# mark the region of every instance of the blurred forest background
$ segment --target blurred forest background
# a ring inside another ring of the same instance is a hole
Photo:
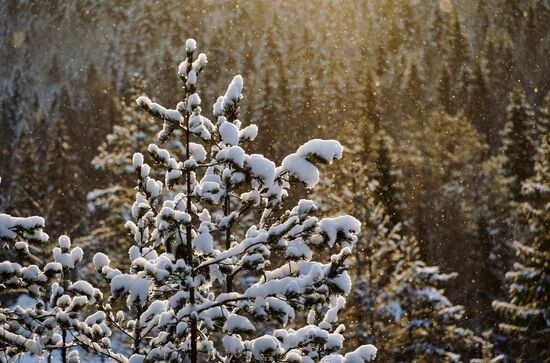
[[[357,339],[374,340],[383,352],[402,346],[390,324],[408,315],[407,331],[411,331],[414,312],[391,309],[391,300],[381,292],[397,289],[383,272],[404,261],[424,261],[433,277],[444,285],[436,288],[455,304],[464,306],[462,323],[451,323],[470,330],[490,344],[488,356],[499,354],[528,357],[524,350],[542,349],[534,361],[546,361],[548,349],[541,347],[546,336],[521,337],[520,348],[509,341],[513,333],[498,325],[515,312],[494,301],[509,301],[510,280],[504,277],[517,261],[515,240],[524,241],[524,248],[536,239],[523,210],[527,198],[521,184],[543,174],[539,155],[550,119],[550,2],[545,0],[470,0],[239,1],[233,0],[179,1],[9,1],[0,2],[0,174],[0,210],[15,215],[43,215],[50,235],[68,234],[97,249],[125,253],[128,245],[123,226],[126,214],[107,213],[105,209],[123,210],[130,205],[134,179],[130,161],[133,151],[146,149],[160,127],[138,110],[134,100],[140,94],[155,94],[164,105],[175,105],[181,97],[176,65],[184,58],[184,39],[194,37],[208,56],[209,64],[199,91],[207,112],[235,74],[242,74],[245,82],[241,119],[256,123],[261,130],[256,150],[278,161],[311,137],[334,138],[346,145],[345,159],[325,170],[323,190],[312,197],[321,199],[328,214],[343,211],[357,216],[364,225],[364,244],[357,257],[356,298],[364,303],[349,305],[349,316],[356,322]],[[409,237],[409,249],[386,260],[380,242]],[[549,289],[535,294],[540,303],[526,306],[548,313]],[[548,258],[547,240],[539,257]],[[548,282],[548,260],[544,269]]]

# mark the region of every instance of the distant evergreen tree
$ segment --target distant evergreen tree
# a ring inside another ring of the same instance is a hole
[[[479,60],[473,63],[473,69],[471,77],[470,87],[467,89],[465,113],[475,126],[487,139],[492,146],[496,141],[496,131],[493,126],[493,122],[490,118],[490,112],[492,101]]]
[[[547,362],[550,357],[550,349],[548,345],[550,334],[550,217],[549,209],[550,203],[550,136],[546,135],[539,151],[535,167],[535,176],[523,184],[523,194],[527,200],[522,209],[529,225],[529,238],[522,242],[518,241],[514,242],[514,248],[516,252],[518,262],[514,263],[514,269],[505,275],[509,283],[509,302],[495,301],[493,305],[496,311],[502,314],[506,322],[499,324],[501,330],[508,335],[511,341],[507,346],[507,352],[513,357],[517,358],[519,362]]]
[[[90,63],[87,68],[86,79],[85,78],[87,94],[83,102],[82,108],[89,113],[91,119],[85,120],[78,118],[71,121],[81,123],[82,130],[90,131],[93,135],[102,136],[106,134],[111,129],[113,121],[112,118],[115,108],[113,98],[109,95],[110,89],[110,84],[103,74],[104,73],[98,71],[94,63]],[[89,136],[88,132],[82,132],[80,138]],[[90,160],[94,154],[94,150],[90,150]]]
[[[354,101],[358,104],[356,117],[363,119],[365,123],[371,124],[375,132],[381,128],[381,123],[380,96],[377,90],[378,85],[374,75],[369,68],[365,68],[359,81],[357,96]],[[368,148],[364,151],[368,152],[369,143],[367,139],[364,146]]]
[[[472,246],[465,258],[469,261],[476,261],[475,268],[469,269],[468,277],[473,287],[463,290],[463,295],[466,300],[474,303],[468,306],[469,319],[477,330],[486,329],[493,326],[499,320],[491,306],[492,301],[503,296],[504,274],[510,263],[510,247],[508,241],[510,237],[509,213],[508,196],[503,183],[502,172],[502,156],[494,156],[482,162],[477,173],[473,176],[472,204],[462,204],[462,212],[466,217],[467,222],[464,226],[468,240],[472,242]]]
[[[17,165],[13,172],[12,184],[10,189],[12,192],[9,197],[10,212],[20,214],[29,214],[36,213],[35,197],[36,193],[43,198],[46,191],[41,176],[45,171],[41,168],[43,164],[38,162],[40,156],[37,146],[38,144],[30,131],[27,129],[22,132],[19,142],[19,146],[18,150],[13,157],[15,166]]]
[[[50,108],[50,113],[62,119],[67,120],[73,120],[77,118],[76,105],[66,85],[63,85],[58,93],[54,94],[54,98],[52,104]],[[78,127],[74,127],[75,125],[69,129],[71,138],[75,132],[80,131]]]
[[[16,131],[15,119],[13,115],[13,110],[10,103],[6,98],[0,102],[0,144],[4,146],[0,151],[0,170],[7,170],[11,169],[12,157],[12,141],[15,137]],[[3,181],[0,184],[0,190],[4,190],[5,186],[10,183],[11,174],[3,172],[1,176]],[[5,199],[6,193],[2,193],[0,197],[0,205],[2,205]]]
[[[61,76],[59,66],[57,54],[54,54],[53,58],[52,59],[50,68],[48,70],[47,75],[49,80],[52,84],[56,84],[61,81]]]
[[[499,32],[491,32],[486,43],[484,52],[487,62],[486,69],[488,84],[493,94],[493,98],[496,102],[499,108],[505,109],[506,105],[507,94],[512,87],[513,82],[518,79],[516,69],[516,59],[514,49],[514,45],[509,34],[505,32],[501,31]],[[494,128],[501,128],[502,124],[496,124]]]
[[[371,178],[377,181],[381,185],[373,193],[377,202],[383,206],[390,219],[390,225],[394,226],[401,222],[401,198],[400,193],[402,186],[399,179],[401,171],[396,166],[395,153],[396,153],[393,139],[383,130],[379,130],[374,137],[373,144],[374,170],[369,173]]]
[[[377,59],[376,64],[377,65],[376,70],[378,77],[380,77],[384,76],[388,69],[388,62],[386,53],[386,49],[384,45],[380,45],[377,49],[376,55]]]
[[[425,91],[425,87],[424,82],[419,73],[417,65],[413,62],[410,66],[409,70],[409,74],[407,80],[404,90],[404,101],[406,105],[410,105],[410,110],[409,116],[417,116],[422,114],[424,110]]]
[[[523,16],[527,18],[522,41],[525,50],[523,55],[527,66],[536,69],[538,65],[537,56],[543,46],[545,34],[539,34],[538,16],[537,11],[538,9],[535,4],[529,4],[524,11]]]
[[[438,77],[438,82],[436,86],[437,90],[438,100],[439,103],[446,113],[453,115],[456,113],[455,98],[450,72],[448,67],[444,62],[440,67],[440,71]]]
[[[258,123],[264,127],[265,131],[269,136],[270,141],[281,137],[285,132],[285,126],[289,126],[288,120],[285,115],[290,115],[288,100],[288,95],[289,89],[287,77],[285,73],[287,68],[284,65],[284,55],[281,49],[281,43],[276,40],[279,38],[277,32],[281,30],[279,26],[274,26],[267,33],[264,39],[264,50],[260,51],[264,55],[259,66],[262,72],[258,79],[259,83],[256,87],[255,92],[257,92],[256,101],[252,106],[252,112]],[[267,146],[278,155],[283,151],[284,145],[270,142]]]
[[[478,0],[476,4],[476,16],[478,20],[479,32],[479,36],[478,43],[479,41],[479,46],[483,46],[487,38],[487,33],[490,27],[490,23],[487,11],[487,0]]]
[[[2,146],[0,152],[0,166],[4,172],[0,172],[1,181],[0,186],[0,206],[7,209],[12,208],[11,201],[15,199],[11,192],[14,180],[20,178],[20,169],[18,164],[23,158],[25,151],[21,150],[20,143],[28,147],[31,143],[30,138],[30,134],[36,126],[34,123],[42,121],[43,117],[36,93],[28,92],[27,96],[26,78],[18,68],[14,73],[14,76],[10,87],[5,90],[1,97],[0,110],[0,145]],[[29,148],[29,153],[32,154],[33,150]],[[26,137],[28,140],[21,140]]]
[[[426,118],[410,119],[404,126],[399,142],[398,154],[403,174],[402,179],[406,193],[403,210],[407,212],[406,218],[411,218],[413,230],[421,242],[426,243],[432,257],[439,256],[436,261],[449,260],[449,254],[456,258],[453,270],[465,265],[458,256],[453,244],[445,247],[446,241],[450,241],[466,232],[463,227],[466,217],[461,211],[463,206],[473,207],[473,190],[479,187],[474,184],[474,178],[479,171],[479,167],[486,154],[486,146],[479,134],[467,119],[463,115],[450,116],[440,108],[434,111]],[[426,143],[426,139],[438,141],[434,143]],[[452,252],[446,248],[452,248]]]
[[[457,105],[458,110],[468,116],[467,112],[469,97],[472,88],[473,78],[473,72],[469,64],[465,64],[460,70],[458,77],[456,88],[457,100]]]
[[[531,106],[526,100],[524,90],[517,86],[510,95],[510,102],[507,108],[507,122],[502,133],[502,152],[505,158],[503,169],[504,176],[509,179],[508,183],[509,197],[512,202],[518,202],[521,198],[521,183],[532,176],[533,174],[537,143],[537,128],[533,111]]]
[[[398,21],[394,18],[391,23],[389,28],[388,35],[388,40],[386,46],[388,51],[395,53],[399,53],[400,48],[404,40],[401,27]]]
[[[297,62],[292,66],[300,69],[299,78],[292,80],[296,102],[294,105],[293,119],[298,120],[307,120],[312,123],[319,123],[320,119],[322,105],[317,101],[320,97],[319,91],[320,83],[315,74],[307,71],[312,68],[321,68],[320,60],[323,52],[318,52],[314,47],[317,34],[313,33],[309,24],[304,24],[301,43],[303,46],[296,50],[297,59],[304,60],[301,62]],[[293,140],[301,140],[304,136],[300,121],[292,122],[292,127],[285,130],[286,135]],[[262,72],[258,68],[255,72]]]
[[[359,91],[356,96],[359,107],[351,120],[343,120],[340,125],[346,136],[345,143],[346,148],[350,152],[345,156],[347,163],[345,168],[333,168],[333,178],[321,190],[317,196],[323,196],[324,207],[348,212],[361,219],[365,212],[362,206],[370,181],[376,180],[378,187],[368,194],[384,207],[390,218],[391,227],[402,222],[401,215],[402,192],[401,171],[398,167],[395,142],[385,129],[379,105],[380,97],[371,72],[367,70],[359,85]],[[340,197],[334,199],[329,196],[334,194],[348,196],[352,199],[352,203],[344,203]]]
[[[13,147],[16,145],[22,130],[29,126],[30,107],[27,106],[31,103],[26,103],[25,95],[26,81],[21,71],[17,69],[14,74],[11,86],[3,95],[1,115],[2,121],[0,124],[0,140],[2,144],[8,146],[7,151],[2,151],[3,155],[5,152],[6,159],[8,159]]]
[[[435,6],[431,11],[431,15],[427,20],[428,24],[426,26],[428,30],[427,39],[421,43],[423,43],[423,52],[422,63],[424,67],[424,72],[426,80],[432,80],[438,78],[439,64],[445,57],[444,53],[446,49],[443,44],[446,27],[439,6]]]
[[[446,54],[447,56],[447,61],[454,72],[460,71],[469,61],[469,47],[461,25],[459,16],[455,6],[449,17],[449,24],[447,36],[447,47],[449,48]],[[454,73],[456,77],[460,74],[458,73]],[[457,80],[455,77],[455,83]]]
[[[437,51],[442,50],[444,51],[444,48],[442,46],[446,29],[446,25],[444,20],[439,6],[436,6],[434,12],[433,19],[430,32],[433,37],[433,45]]]
[[[484,202],[479,194],[483,184],[479,180],[487,154],[487,147],[482,137],[473,126],[470,121],[460,114],[452,117],[439,108],[427,117],[409,121],[404,126],[403,132],[400,136],[397,153],[402,172],[403,196],[402,218],[407,222],[407,232],[412,234],[419,240],[422,257],[427,263],[440,266],[444,269],[458,272],[457,283],[462,287],[460,291],[454,290],[449,291],[449,297],[458,301],[468,309],[480,309],[479,298],[486,290],[479,280],[484,268],[488,266],[487,261],[490,252],[482,253],[478,240],[476,224],[479,219],[476,214],[481,213],[480,204]],[[490,302],[485,300],[484,310],[490,310]],[[495,184],[486,186],[495,189]],[[427,144],[426,140],[437,140]],[[490,220],[493,227],[492,217],[487,215]],[[474,319],[480,318],[477,314]]]
[[[41,212],[40,214],[48,218],[46,225],[49,231],[58,235],[70,233],[73,234],[81,233],[83,225],[87,220],[88,215],[86,211],[85,200],[85,195],[82,189],[81,183],[84,173],[85,166],[78,163],[79,157],[77,146],[70,137],[69,129],[70,131],[69,121],[62,118],[56,118],[48,128],[47,133],[49,140],[53,140],[50,145],[47,156],[48,162],[48,169],[45,174],[50,176],[47,187],[48,193],[47,200],[54,204],[50,212]],[[69,215],[66,214],[66,205],[72,205],[73,214]],[[54,222],[60,220],[64,223],[57,222],[54,226]]]

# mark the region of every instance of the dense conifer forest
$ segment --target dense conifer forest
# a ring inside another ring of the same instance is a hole
[[[314,1],[222,0],[188,1],[9,0],[0,2],[0,269],[0,362],[18,361],[207,362],[457,362],[550,363],[550,35],[550,2],[546,0],[318,0]]]

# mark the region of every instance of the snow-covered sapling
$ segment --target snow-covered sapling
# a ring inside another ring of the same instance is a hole
[[[311,189],[319,182],[318,163],[330,163],[342,156],[343,147],[335,140],[311,140],[284,159],[280,167],[261,154],[248,154],[243,147],[256,138],[259,129],[254,125],[245,126],[239,118],[239,108],[242,100],[243,78],[235,76],[224,95],[213,104],[213,121],[202,115],[201,100],[197,93],[197,81],[208,60],[203,53],[194,58],[196,43],[189,39],[186,44],[186,59],[179,65],[178,72],[183,85],[183,100],[173,109],[168,109],[142,95],[136,102],[152,116],[164,122],[158,137],[159,143],[149,145],[148,150],[155,167],[164,175],[164,181],[151,178],[151,167],[140,152],[133,159],[138,181],[136,200],[132,208],[133,220],[126,223],[135,243],[130,250],[131,266],[124,272],[110,268],[106,256],[96,255],[96,268],[110,281],[113,298],[126,298],[127,307],[114,315],[121,319],[116,323],[134,342],[132,359],[148,361],[205,361],[235,362],[239,361],[360,362],[372,359],[377,351],[373,346],[364,346],[346,355],[341,355],[344,325],[338,323],[338,315],[351,288],[346,261],[357,239],[361,224],[351,216],[320,219],[314,216],[317,208],[311,200],[301,200],[291,209],[285,203],[293,185],[300,183]],[[161,146],[179,129],[185,136],[185,153],[175,156]],[[231,283],[245,274],[249,284],[237,288]],[[316,252],[333,254],[327,262],[315,261]],[[295,326],[300,312],[308,316],[306,326]],[[244,231],[239,223],[246,217],[250,221]]]

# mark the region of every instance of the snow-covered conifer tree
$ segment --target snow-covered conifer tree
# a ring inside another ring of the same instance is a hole
[[[280,167],[259,154],[247,154],[242,147],[257,137],[256,125],[245,126],[238,118],[243,86],[242,76],[236,76],[223,96],[219,97],[213,108],[214,123],[202,115],[201,100],[197,92],[197,80],[207,63],[204,53],[195,58],[195,40],[186,42],[186,59],[180,64],[178,72],[183,84],[183,101],[174,109],[167,109],[145,97],[138,98],[137,103],[153,116],[163,122],[163,130],[158,134],[159,144],[150,144],[148,150],[155,164],[164,173],[164,180],[155,180],[142,153],[134,154],[133,163],[138,179],[136,200],[131,210],[133,219],[126,224],[135,242],[128,252],[132,263],[124,272],[110,268],[108,256],[99,252],[94,258],[95,268],[110,281],[112,300],[126,299],[126,306],[117,312],[104,311],[131,343],[131,361],[235,361],[362,362],[374,358],[376,350],[373,346],[362,346],[350,353],[341,356],[344,326],[338,323],[338,315],[351,288],[347,260],[356,241],[360,223],[351,216],[318,219],[314,215],[317,208],[312,201],[301,200],[289,210],[285,201],[295,183],[302,183],[312,189],[319,181],[318,163],[329,163],[341,157],[342,147],[335,140],[311,140],[284,159]],[[184,153],[171,153],[160,146],[173,137],[176,130],[182,130],[184,137]],[[244,272],[253,277],[253,283],[241,290],[235,289],[231,281]],[[245,217],[256,218],[243,234],[234,227]],[[283,328],[297,320],[301,312],[307,313],[307,325]],[[313,259],[314,253],[332,254],[328,263],[317,262]]]
[[[511,340],[511,344],[514,348],[508,350],[509,355],[521,361],[532,362],[545,361],[550,355],[550,351],[547,342],[550,337],[550,273],[549,269],[550,253],[550,138],[547,134],[543,140],[535,165],[535,176],[524,183],[522,191],[527,201],[523,204],[523,212],[528,222],[530,235],[527,241],[516,241],[513,246],[516,252],[517,260],[513,267],[506,275],[509,285],[509,301],[493,301],[493,306],[506,320],[500,324],[500,328]]]
[[[483,347],[486,343],[469,329],[463,328],[461,322],[465,312],[462,306],[453,304],[444,294],[443,285],[447,284],[450,279],[457,277],[455,273],[448,274],[440,272],[439,267],[428,265],[420,259],[418,243],[414,237],[403,237],[398,244],[401,255],[397,264],[390,283],[380,297],[382,301],[379,306],[380,312],[388,314],[388,323],[384,326],[385,330],[382,334],[386,338],[385,345],[391,353],[392,361],[415,362],[462,362],[470,355],[479,356]]]
[[[361,219],[364,226],[359,247],[363,252],[356,255],[357,262],[353,304],[354,308],[353,313],[357,312],[357,329],[360,333],[358,340],[375,342],[380,348],[380,358],[384,361],[406,362],[421,361],[462,361],[469,356],[479,356],[480,350],[486,343],[471,331],[462,327],[463,306],[454,305],[444,294],[444,285],[457,274],[441,274],[439,267],[427,265],[420,257],[418,243],[414,237],[403,235],[401,224],[393,224],[382,203],[377,200],[376,196],[380,187],[377,181],[371,181],[368,186],[367,196],[362,207],[365,213]]]

